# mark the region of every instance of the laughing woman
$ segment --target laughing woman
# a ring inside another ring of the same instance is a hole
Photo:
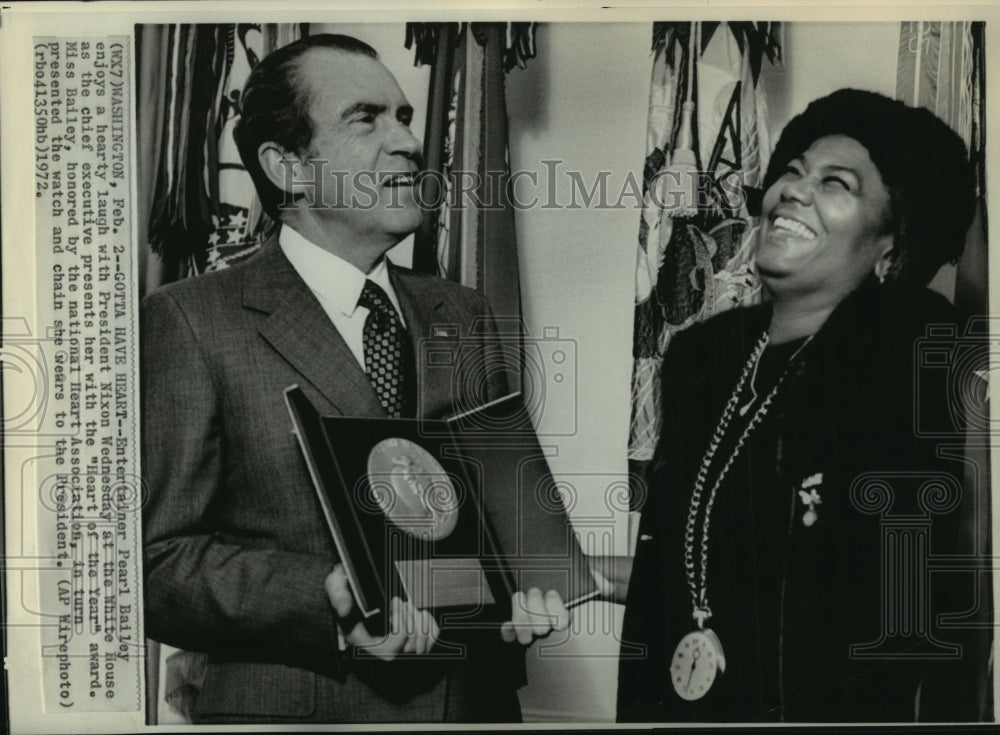
[[[842,90],[813,103],[784,129],[767,170],[757,268],[770,297],[764,304],[719,315],[676,336],[664,359],[662,393],[663,426],[631,575],[604,571],[627,597],[619,680],[620,721],[911,721],[915,719],[960,719],[961,689],[974,683],[953,674],[956,633],[935,629],[938,613],[963,611],[935,574],[928,598],[925,557],[954,550],[961,524],[961,463],[939,459],[935,442],[916,436],[914,416],[947,416],[946,384],[915,373],[917,347],[929,324],[956,324],[951,304],[925,287],[941,265],[960,256],[975,204],[972,179],[963,142],[936,116],[870,92]]]

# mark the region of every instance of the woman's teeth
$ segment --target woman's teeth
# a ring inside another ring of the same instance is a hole
[[[780,216],[774,219],[773,227],[785,229],[800,237],[808,239],[815,239],[816,233],[802,223],[787,217]]]

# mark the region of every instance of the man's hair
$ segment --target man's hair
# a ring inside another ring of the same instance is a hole
[[[270,182],[259,161],[258,151],[262,143],[273,142],[289,152],[301,155],[309,149],[313,136],[313,123],[310,113],[314,93],[302,78],[300,73],[303,56],[312,49],[328,49],[378,59],[376,51],[369,45],[351,36],[332,34],[317,34],[300,39],[269,54],[254,67],[243,90],[241,101],[241,114],[233,133],[240,156],[254,183],[264,209],[276,221],[279,216],[279,206],[287,197],[286,192]]]
[[[877,169],[890,196],[890,230],[895,238],[888,278],[923,286],[927,284],[944,263],[957,261],[962,252],[975,209],[974,177],[963,141],[950,127],[927,109],[912,107],[877,93],[852,89],[842,89],[813,102],[784,128],[772,155],[764,181],[765,190],[777,181],[789,162],[802,154],[819,138],[834,135],[848,136],[864,146]]]

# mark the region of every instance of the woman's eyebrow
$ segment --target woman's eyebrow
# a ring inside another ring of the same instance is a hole
[[[790,163],[798,161],[807,168],[818,167],[825,171],[841,172],[850,174],[860,180],[860,175],[856,169],[850,166],[832,162],[830,163],[817,163],[814,161],[810,161],[807,153],[805,153],[793,159]]]
[[[827,171],[831,171],[842,172],[850,174],[857,178],[861,178],[857,171],[857,170],[849,166],[838,164],[826,164],[823,168]]]

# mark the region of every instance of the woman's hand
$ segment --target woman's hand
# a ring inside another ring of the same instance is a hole
[[[622,604],[626,601],[633,564],[633,557],[627,556],[587,556],[592,576],[593,576],[602,600]]]

